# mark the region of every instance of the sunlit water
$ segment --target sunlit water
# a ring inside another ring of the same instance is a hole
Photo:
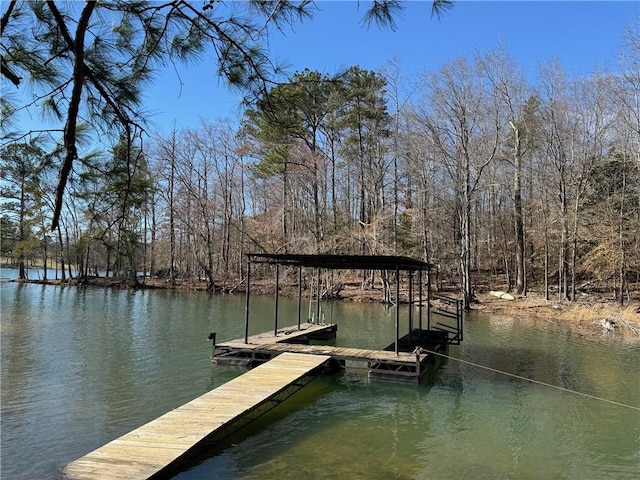
[[[343,374],[320,378],[212,456],[205,457],[175,477],[181,479],[541,479],[640,479],[640,411],[530,383],[449,359],[420,386],[367,381],[365,370],[349,369]],[[243,336],[245,297],[189,292],[110,290],[1,283],[1,478],[6,479],[58,478],[64,465],[109,441],[244,372],[244,368],[210,365],[207,333],[216,331],[220,341]],[[639,343],[621,341],[616,335],[580,336],[554,322],[473,316],[467,319],[464,344],[450,349],[451,356],[640,408]],[[337,344],[376,348],[388,345],[394,338],[394,312],[377,305],[334,303],[325,306],[326,318],[339,324]],[[273,329],[273,300],[255,297],[252,301],[251,334]],[[298,304],[280,299],[280,325],[294,324]]]

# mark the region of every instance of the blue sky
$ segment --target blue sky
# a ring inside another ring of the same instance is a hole
[[[440,20],[430,17],[431,2],[409,0],[395,31],[361,26],[361,18],[368,1],[342,1],[316,1],[319,10],[313,17],[283,34],[273,33],[268,46],[272,57],[286,62],[291,73],[306,68],[331,74],[353,65],[372,70],[377,70],[393,58],[400,60],[403,74],[410,77],[424,70],[437,70],[442,64],[459,56],[472,57],[475,51],[485,52],[502,42],[524,70],[531,82],[535,83],[537,66],[553,58],[558,59],[572,76],[587,76],[595,70],[616,71],[616,56],[620,53],[625,28],[640,28],[640,1],[459,1]],[[180,69],[180,80],[172,69],[165,70],[147,92],[146,108],[153,113],[152,122],[160,131],[169,131],[175,123],[178,128],[196,127],[202,118],[229,117],[232,121],[239,116],[240,94],[227,89],[215,75],[215,67],[206,59],[202,63]]]

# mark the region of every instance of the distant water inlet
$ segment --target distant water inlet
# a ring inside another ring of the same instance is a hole
[[[640,412],[571,393],[569,389],[633,406],[640,407],[640,344],[621,341],[613,331],[601,336],[578,335],[556,322],[470,315],[466,320],[464,343],[450,347],[449,355],[471,363],[447,360],[419,385],[369,382],[366,369],[349,368],[341,374],[320,377],[246,429],[225,448],[213,450],[174,476],[179,479],[282,479],[306,478],[427,479],[507,478],[516,479],[637,479],[640,471]],[[214,295],[198,292],[130,291],[53,287],[1,283],[1,463],[3,479],[60,478],[63,466],[248,371],[243,366],[211,365],[208,333],[215,331],[223,340],[244,337],[244,296]],[[340,328],[334,345],[378,349],[395,333],[395,310],[372,304],[327,303],[324,316]],[[251,299],[255,332],[272,329],[272,297]],[[296,318],[298,305],[280,298],[280,318]],[[476,367],[472,363],[562,387],[564,391]],[[321,452],[321,461],[309,462],[309,452]]]

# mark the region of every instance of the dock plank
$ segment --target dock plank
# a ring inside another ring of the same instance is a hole
[[[329,356],[285,352],[270,361],[231,380],[225,384],[91,452],[63,468],[64,477],[70,480],[92,480],[147,479],[155,476],[187,455],[200,443],[221,429],[269,400],[328,360]]]
[[[273,331],[260,333],[255,335],[249,336],[247,340],[249,344],[269,344],[281,342],[290,342],[296,338],[325,330],[332,325],[321,325],[309,323],[302,323],[299,330],[297,325],[280,328],[275,336]],[[231,341],[231,343],[245,344],[243,337],[242,339],[236,339]]]
[[[264,353],[273,353],[292,352],[305,354],[330,356],[339,360],[344,360],[378,362],[385,362],[403,365],[413,365],[416,361],[416,357],[414,353],[401,352],[397,354],[391,351],[351,348],[349,347],[340,347],[325,345],[312,345],[285,343],[279,342],[273,343],[269,343],[265,337],[262,343],[246,343],[236,340],[216,344],[221,348],[227,348],[236,351],[256,351]],[[419,358],[424,359],[427,354],[422,353]]]

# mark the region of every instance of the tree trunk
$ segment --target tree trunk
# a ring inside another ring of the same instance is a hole
[[[62,231],[60,225],[58,225],[57,229],[59,246],[60,248],[60,262],[61,280],[63,283],[66,279],[65,265],[64,254],[64,244],[62,235]]]
[[[515,136],[514,159],[514,212],[516,251],[515,265],[516,273],[516,293],[521,296],[525,291],[525,257],[524,252],[525,248],[524,241],[524,231],[522,205],[522,188],[521,183],[522,155],[520,133],[519,129],[512,124]]]
[[[152,279],[156,273],[156,240],[157,226],[156,211],[155,204],[156,204],[155,199],[151,203],[151,242],[150,251],[149,274]]]
[[[175,270],[176,254],[175,216],[174,201],[175,166],[176,160],[175,156],[176,152],[175,149],[176,133],[174,128],[172,143],[172,148],[170,162],[169,193],[168,191],[169,199],[169,206],[168,204],[169,211],[170,247],[169,282],[174,287],[176,274]]]
[[[25,255],[24,251],[27,238],[27,233],[25,228],[26,216],[26,197],[25,190],[26,186],[23,179],[20,190],[19,221],[19,254],[18,258],[19,272],[19,279],[24,280],[27,278],[25,264]]]
[[[502,220],[499,221],[502,233],[502,255],[504,260],[505,278],[507,286],[507,291],[510,292],[513,287],[513,283],[511,273],[511,266],[509,260],[510,254],[509,256],[508,240],[507,233],[503,224]]]
[[[470,224],[471,216],[471,211],[469,178],[469,171],[467,167],[465,174],[465,181],[463,187],[463,199],[461,225],[461,240],[460,263],[462,285],[463,303],[465,310],[470,310],[472,301],[471,271],[471,228]]]
[[[549,301],[550,297],[549,286],[549,273],[550,251],[550,241],[548,227],[549,229],[546,211],[546,207],[541,200],[541,209],[543,218],[544,228],[544,282],[545,300]]]
[[[288,240],[289,236],[287,216],[288,191],[288,183],[289,185],[288,176],[288,163],[286,158],[283,165],[283,174],[282,197],[282,216],[281,220],[282,228],[282,240],[284,244],[284,254],[288,253]]]
[[[618,237],[620,254],[620,264],[619,268],[620,282],[620,296],[619,300],[620,306],[624,306],[624,301],[626,281],[626,251],[624,237],[624,217],[626,193],[626,163],[625,161],[627,156],[623,157],[622,180],[622,186],[621,184],[622,191],[619,216],[619,223],[618,227],[619,231]]]
[[[574,219],[572,235],[571,270],[571,282],[570,297],[571,301],[575,301],[576,297],[576,286],[577,280],[576,276],[577,268],[577,257],[578,229],[579,203],[579,197],[577,197],[575,202],[574,211]]]
[[[561,241],[559,255],[559,263],[558,267],[559,275],[558,284],[560,301],[569,300],[569,284],[568,280],[569,272],[569,256],[568,223],[568,211],[566,186],[563,179],[560,186],[560,199],[561,221]]]
[[[47,237],[45,234],[44,238],[43,255],[43,280],[46,282],[48,279],[47,267],[48,261],[47,241]]]

